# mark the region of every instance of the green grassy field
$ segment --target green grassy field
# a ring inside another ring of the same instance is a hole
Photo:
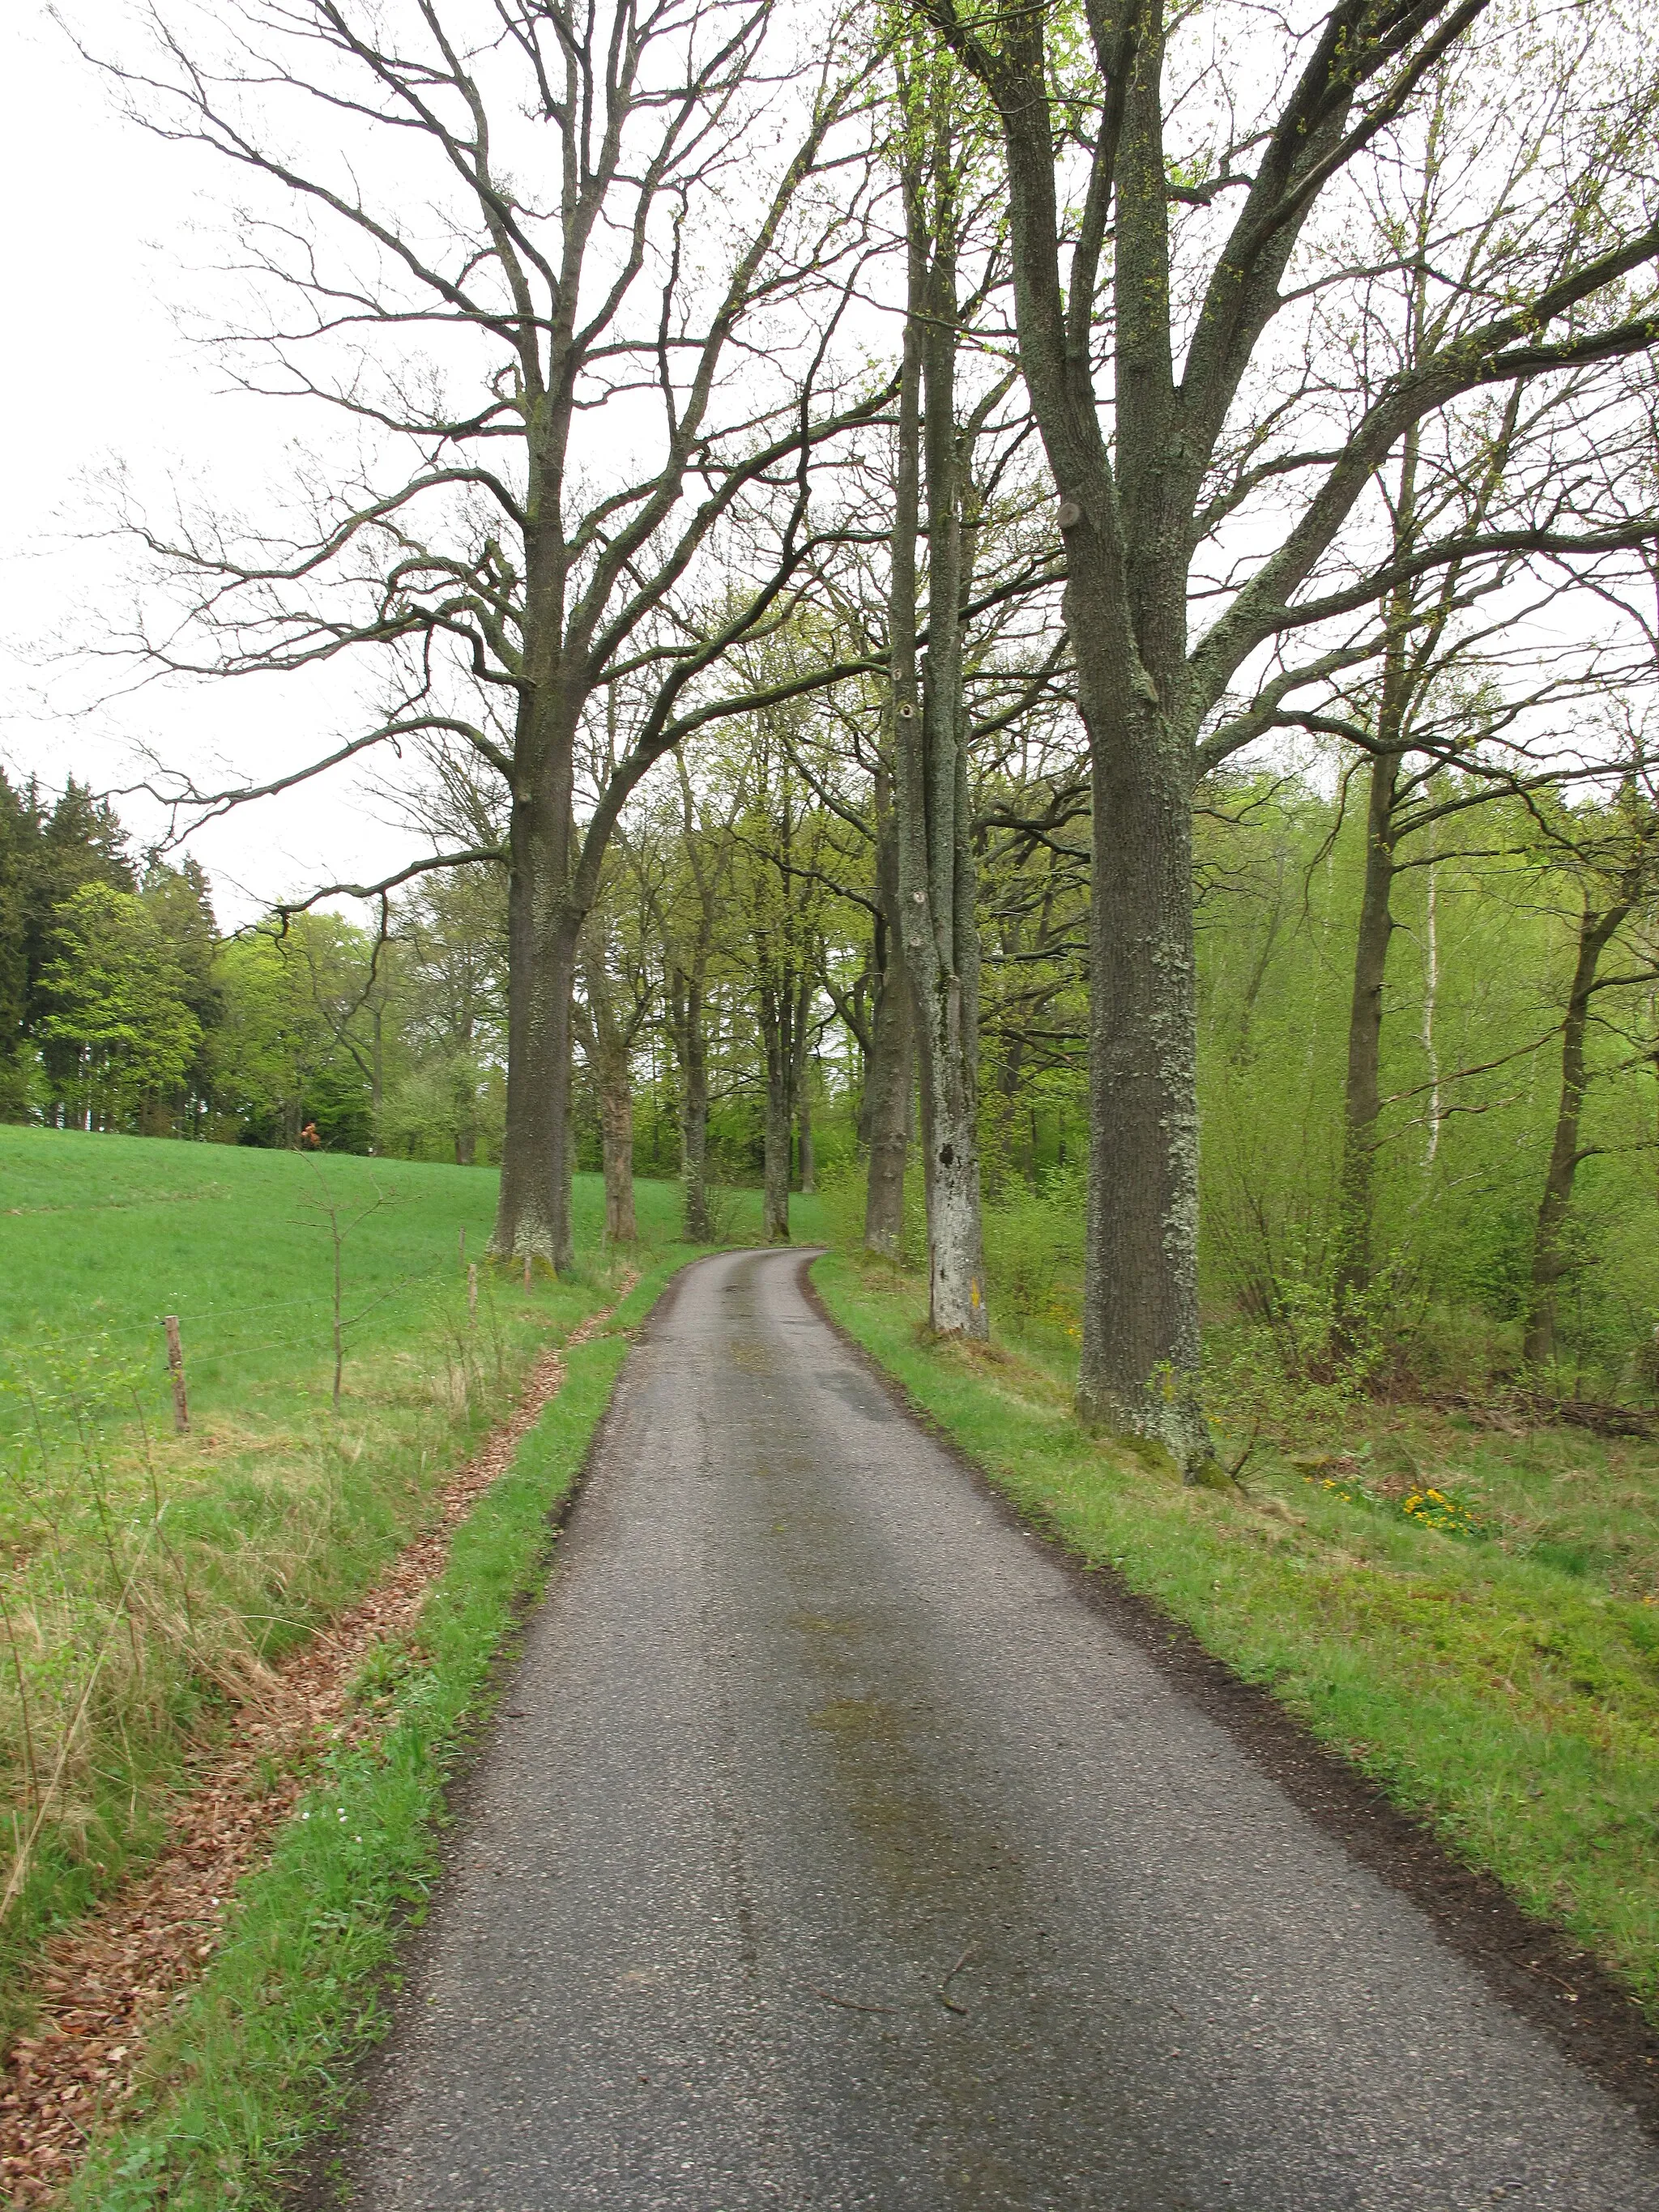
[[[0,1127],[0,2035],[19,2018],[27,1963],[40,1942],[151,1849],[181,1759],[282,1650],[358,1595],[421,1523],[434,1487],[506,1408],[532,1358],[611,1297],[621,1267],[678,1257],[678,1187],[639,1183],[640,1247],[622,1256],[599,1250],[603,1192],[596,1176],[576,1180],[576,1273],[563,1282],[481,1267],[477,1313],[469,1312],[465,1261],[482,1261],[496,1196],[494,1171]],[[179,1317],[191,1414],[189,1434],[175,1436],[161,1321]],[[334,1255],[328,1207],[342,1227],[343,1393],[333,1407]],[[753,1194],[734,1194],[735,1233],[749,1230]]]
[[[1480,1429],[1470,1418],[1379,1407],[1315,1405],[1297,1431],[1259,1438],[1241,1492],[1182,1487],[1085,1435],[1071,1416],[1069,1376],[1016,1343],[976,1352],[926,1338],[925,1285],[884,1266],[838,1255],[818,1262],[813,1275],[828,1307],[1035,1523],[1085,1560],[1110,1565],[1245,1678],[1264,1685],[1310,1728],[1432,1825],[1455,1855],[1500,1878],[1528,1911],[1565,1928],[1629,1986],[1659,2024],[1659,1448],[1559,1427]]]
[[[325,1207],[333,1202],[349,1229],[342,1257],[349,1360],[369,1361],[452,1306],[468,1259],[482,1261],[495,1208],[496,1176],[489,1171],[0,1126],[0,1355],[13,1382],[97,1346],[102,1358],[139,1374],[149,1412],[169,1419],[161,1316],[179,1316],[193,1407],[198,1416],[306,1401],[331,1381],[332,1247]],[[576,1243],[589,1263],[596,1259],[603,1199],[598,1178],[579,1177],[575,1190]],[[678,1193],[665,1184],[641,1186],[640,1210],[647,1240],[673,1234]],[[14,1395],[3,1419],[10,1430],[27,1424],[27,1407]]]

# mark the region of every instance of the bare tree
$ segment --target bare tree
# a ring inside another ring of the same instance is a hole
[[[164,571],[189,587],[180,617],[136,641],[153,665],[193,673],[297,672],[363,650],[384,659],[382,710],[370,726],[265,781],[211,790],[161,777],[180,829],[422,735],[447,734],[471,750],[507,790],[509,957],[507,1125],[494,1250],[568,1267],[571,1000],[580,933],[613,825],[647,769],[690,730],[757,702],[720,674],[731,647],[787,619],[811,549],[808,459],[884,404],[867,372],[837,367],[836,335],[866,249],[862,75],[836,19],[815,23],[808,62],[768,0],[450,0],[159,1],[143,9],[149,54],[111,62],[145,127],[205,149],[244,174],[262,195],[240,226],[254,281],[274,310],[232,353],[249,387],[342,410],[361,437],[362,461],[313,468],[296,514],[281,531],[132,519]],[[602,699],[625,733],[597,785],[580,787],[581,740]],[[319,885],[312,896],[382,891],[432,869],[504,854],[477,844],[422,857],[377,885]]]

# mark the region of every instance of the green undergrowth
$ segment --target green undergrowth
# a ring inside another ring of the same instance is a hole
[[[82,2212],[198,2212],[273,2204],[307,2142],[344,2109],[351,2058],[384,2031],[399,1930],[420,1914],[439,1869],[446,1781],[495,1700],[497,1662],[528,1602],[543,1587],[554,1547],[548,1520],[574,1484],[628,1349],[628,1337],[686,1255],[658,1255],[604,1331],[569,1352],[564,1386],[521,1443],[513,1465],[457,1532],[447,1570],[428,1596],[412,1639],[371,1656],[359,1680],[386,1719],[372,1744],[325,1753],[297,1814],[282,1830],[268,1863],[244,1883],[221,1947],[201,1984],[148,2051],[141,2101],[124,2126],[99,2137],[64,2203]]]
[[[40,1944],[153,1853],[188,1758],[212,1743],[240,1697],[257,1694],[262,1669],[365,1589],[428,1517],[436,1489],[508,1408],[533,1358],[611,1297],[621,1268],[679,1259],[678,1185],[639,1182],[640,1247],[622,1255],[600,1249],[604,1195],[597,1176],[576,1179],[577,1269],[568,1280],[479,1266],[476,1305],[468,1303],[467,1266],[482,1261],[496,1200],[494,1171],[0,1126],[0,2047],[29,2019],[31,1969]],[[191,1421],[176,1436],[161,1320],[180,1316]],[[327,1206],[340,1225],[343,1360],[339,1404],[333,1404],[333,1249]]]
[[[1090,1565],[1113,1568],[1246,1679],[1266,1686],[1310,1729],[1431,1826],[1456,1856],[1498,1877],[1531,1915],[1564,1928],[1620,1978],[1659,2023],[1659,1456],[1650,1444],[1613,1444],[1558,1429],[1486,1432],[1431,1414],[1330,1409],[1313,1450],[1261,1445],[1246,1467],[1247,1492],[1182,1487],[1079,1429],[1064,1373],[1025,1350],[965,1348],[927,1338],[924,1289],[891,1268],[836,1254],[816,1263],[813,1277],[829,1310],[1031,1521]]]

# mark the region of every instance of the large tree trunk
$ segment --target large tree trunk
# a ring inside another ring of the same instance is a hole
[[[910,988],[896,932],[878,921],[878,938],[884,938],[871,1031],[872,1047],[866,1082],[868,1117],[868,1167],[864,1239],[865,1248],[896,1258],[901,1250],[904,1220],[904,1184],[908,1150],[914,1073],[914,1011]]]
[[[1091,741],[1093,801],[1089,1049],[1091,1109],[1083,1328],[1076,1404],[1086,1425],[1158,1443],[1186,1473],[1212,1455],[1198,1390],[1200,1343],[1197,1276],[1198,1151],[1195,969],[1192,890],[1190,747],[1150,700],[1122,703],[1091,645],[1087,589],[1067,592],[1068,620],[1079,663],[1080,704]]]
[[[930,1325],[937,1333],[983,1339],[989,1334],[986,1304],[977,1143],[975,1054],[976,994],[972,981],[943,972],[935,976],[918,1014],[918,1029],[925,1042],[920,1056],[922,1087],[924,1150],[928,1216]]]
[[[1555,1130],[1535,1226],[1528,1305],[1523,1342],[1524,1356],[1530,1364],[1552,1364],[1557,1354],[1558,1288],[1567,1268],[1564,1241],[1577,1167],[1587,1155],[1579,1143],[1582,1109],[1589,1079],[1585,1057],[1585,1036],[1598,964],[1606,946],[1632,908],[1629,902],[1602,913],[1594,912],[1587,901],[1579,927],[1574,975],[1563,1030],[1560,1089]]]
[[[508,947],[508,1063],[507,1109],[497,1213],[489,1250],[501,1260],[540,1259],[562,1274],[574,1267],[570,1206],[571,1020],[580,915],[573,912],[564,894],[569,848],[569,793],[555,775],[544,793],[515,793],[509,821]]]
[[[994,91],[1008,158],[1010,248],[1021,368],[1056,487],[1068,575],[1065,607],[1091,755],[1093,800],[1090,1072],[1091,1133],[1083,1340],[1077,1404],[1083,1420],[1159,1445],[1192,1477],[1212,1457],[1198,1389],[1196,1039],[1190,805],[1197,724],[1186,658],[1186,593],[1194,510],[1216,427],[1176,398],[1170,319],[1169,202],[1161,123],[1162,9],[1138,17],[1139,42],[1121,56],[1121,106],[1109,101],[1102,139],[1117,138],[1113,178],[1114,445],[1108,448],[1092,369],[1093,309],[1106,229],[1104,201],[1091,201],[1095,242],[1063,289],[1044,10],[1032,9],[1006,15],[996,55],[980,64]]]
[[[975,880],[966,779],[961,605],[963,576],[963,464],[956,413],[957,324],[956,213],[945,173],[951,157],[938,117],[927,123],[941,166],[926,179],[913,167],[906,179],[909,267],[897,445],[890,615],[897,876],[903,957],[915,1000],[915,1039],[921,1073],[929,1253],[930,1324],[936,1332],[984,1339],[988,1334],[980,1199],[976,1080],[979,959]],[[918,668],[916,558],[923,482],[927,495],[927,642]],[[926,206],[931,197],[936,220],[931,232]]]
[[[605,1236],[610,1242],[634,1243],[637,1235],[633,1189],[634,1110],[627,1045],[615,1034],[607,1034],[608,1024],[597,1017],[594,1023],[594,1072],[601,1126]]]
[[[605,1203],[605,1234],[610,1242],[633,1243],[637,1236],[633,1188],[634,1119],[632,1095],[625,1055],[619,1069],[603,1062],[599,1084]]]
[[[708,1194],[708,1098],[702,978],[699,970],[688,975],[680,970],[673,981],[672,1033],[680,1075],[680,1132],[684,1237],[692,1243],[708,1243],[713,1234]]]
[[[766,1066],[763,1112],[763,1237],[768,1244],[790,1242],[789,1208],[792,1122],[791,1075],[793,1058],[788,1036],[787,993],[762,987],[762,1027]]]
[[[1369,787],[1363,891],[1356,939],[1349,1026],[1334,1278],[1334,1342],[1339,1352],[1352,1353],[1364,1337],[1365,1298],[1371,1281],[1376,1127],[1381,1113],[1380,1059],[1387,959],[1394,927],[1390,900],[1395,870],[1395,798],[1401,753],[1393,749],[1373,756]]]

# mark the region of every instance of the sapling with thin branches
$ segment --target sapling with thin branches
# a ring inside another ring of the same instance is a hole
[[[319,1168],[313,1161],[310,1167],[317,1185],[317,1196],[302,1202],[302,1209],[312,1212],[329,1231],[331,1256],[331,1334],[332,1363],[331,1405],[337,1415],[342,1395],[345,1333],[352,1322],[343,1310],[343,1255],[345,1244],[355,1231],[391,1200],[392,1194],[382,1189],[377,1181],[370,1183],[374,1194],[371,1202],[343,1222],[343,1208]]]

